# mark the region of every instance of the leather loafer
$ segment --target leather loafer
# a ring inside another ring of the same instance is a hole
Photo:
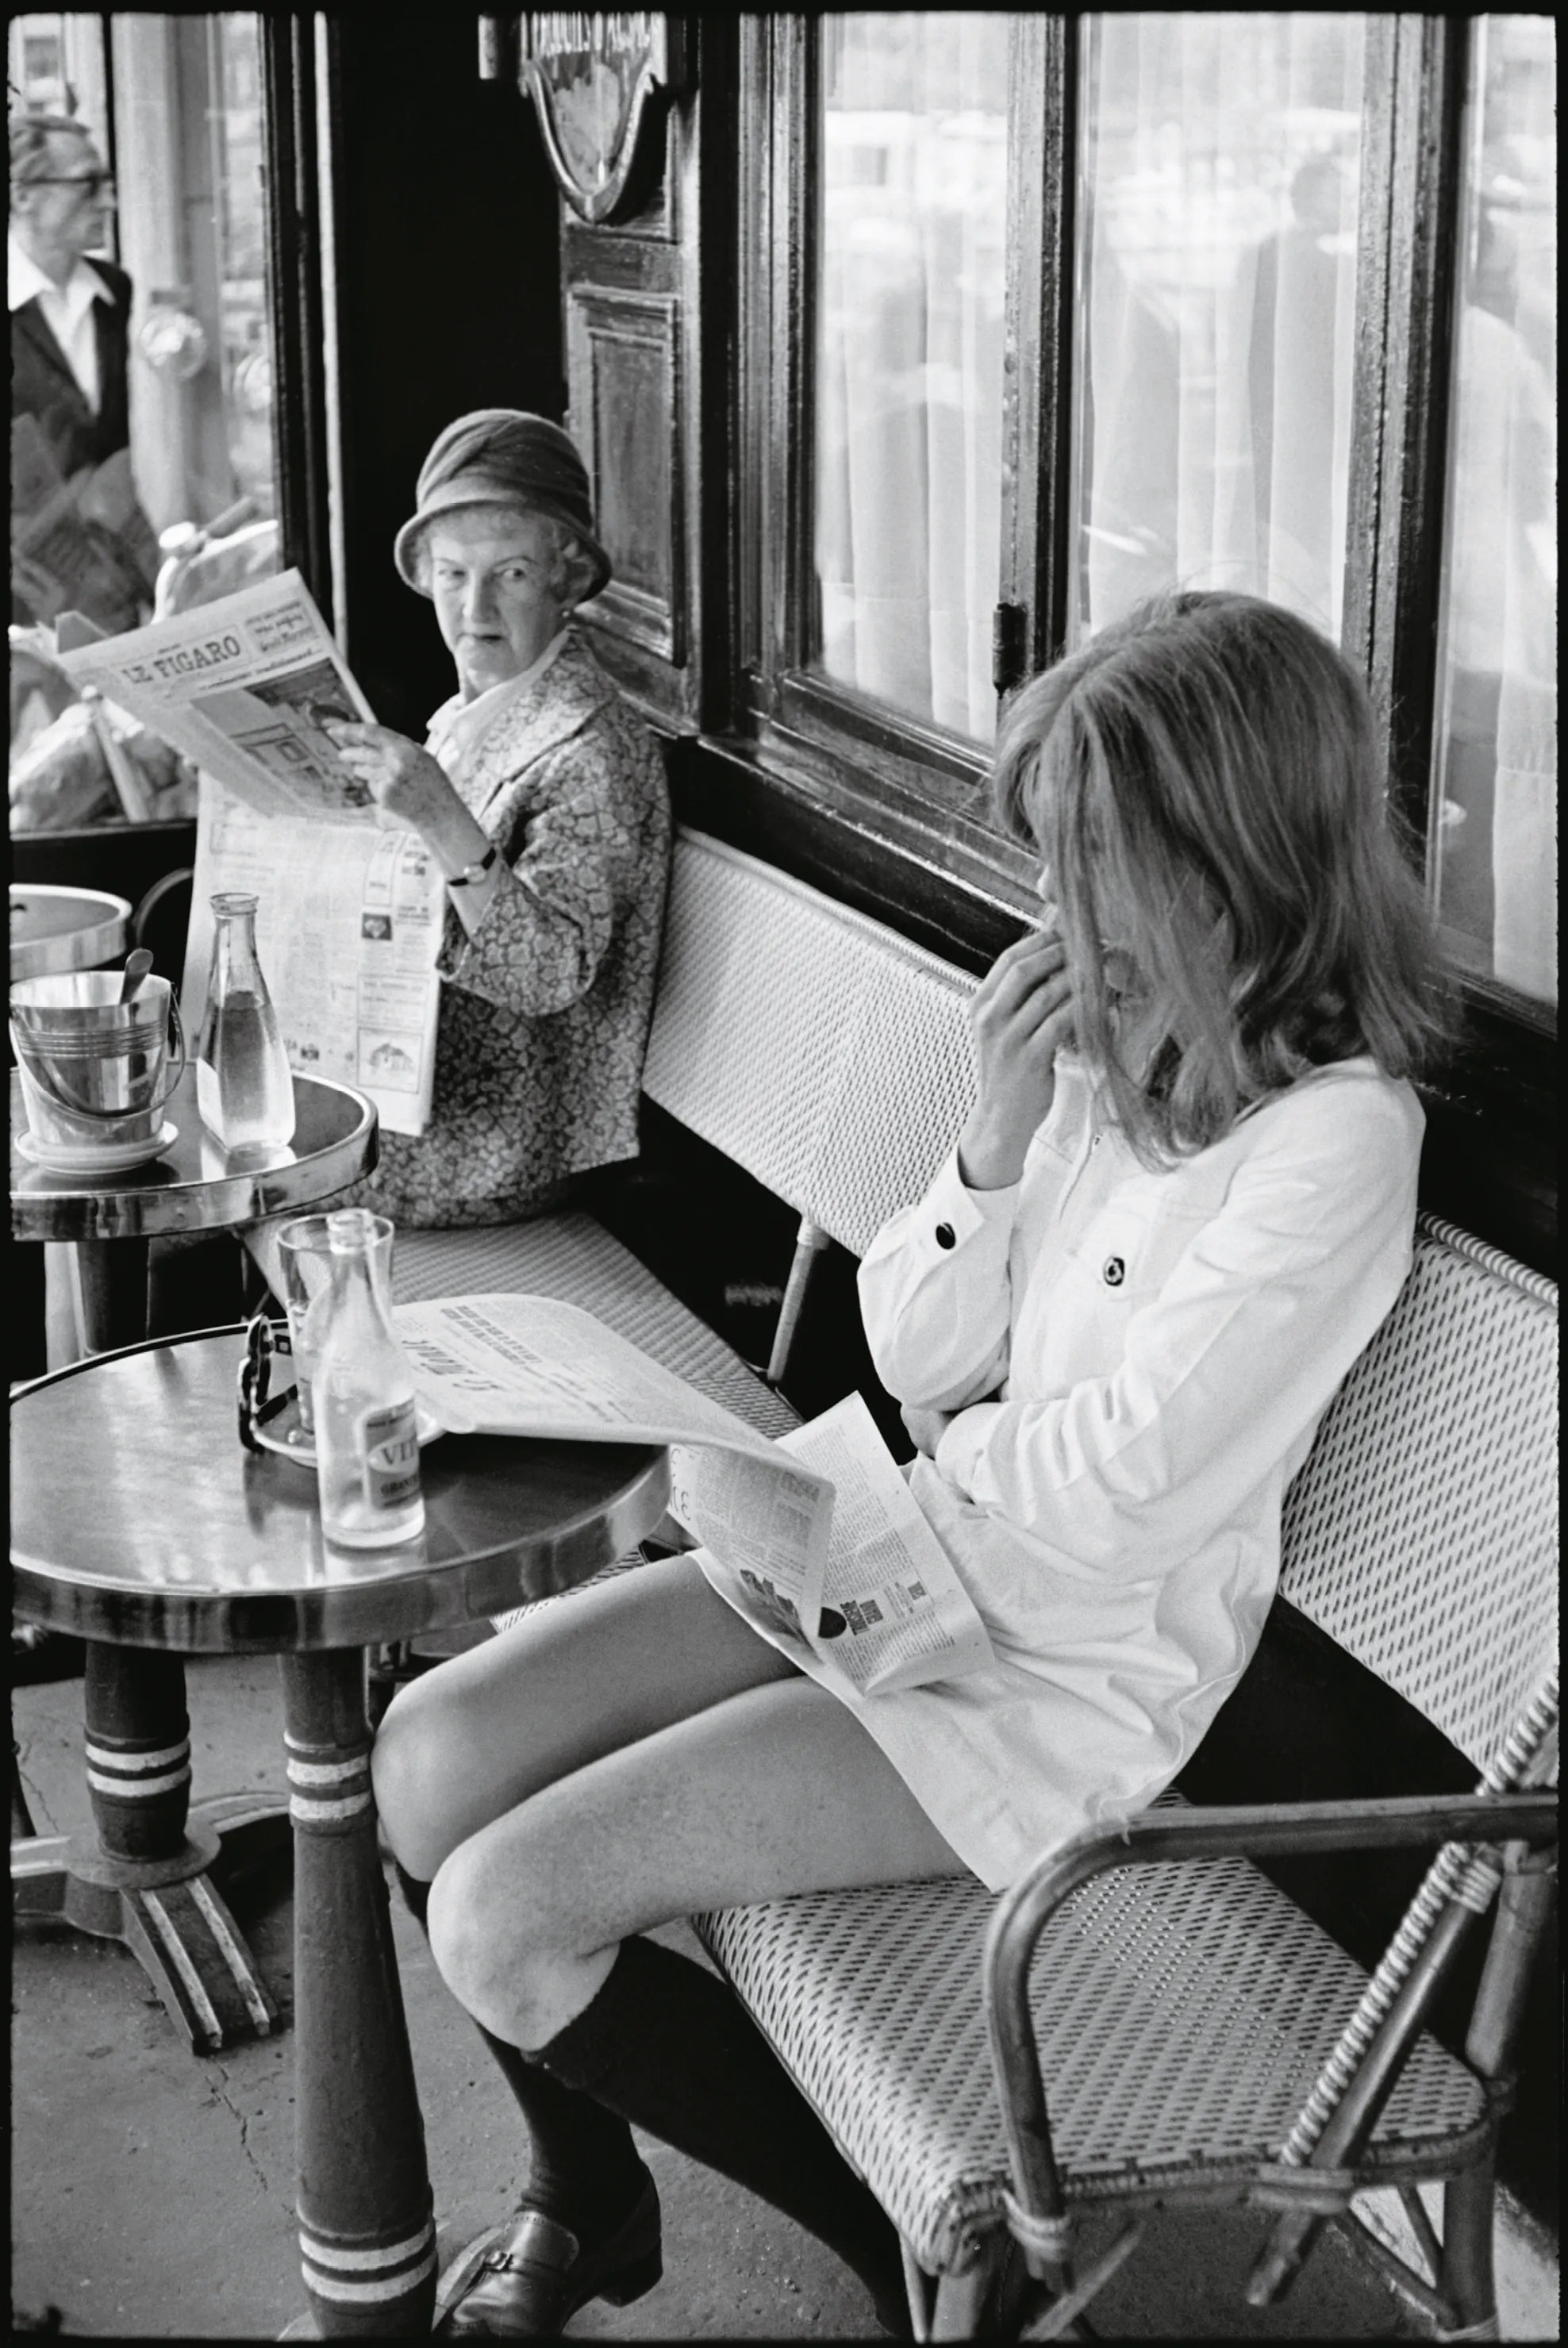
[[[645,2171],[644,2185],[624,2221],[597,2247],[584,2250],[573,2230],[542,2209],[526,2208],[470,2242],[442,2280],[435,2306],[434,2337],[532,2338],[557,2336],[577,2309],[596,2297],[624,2306],[656,2285],[663,2274],[659,2205],[652,2175]]]

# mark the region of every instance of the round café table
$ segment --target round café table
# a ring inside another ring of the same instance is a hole
[[[19,1867],[27,1900],[73,1921],[98,1917],[87,1930],[114,1930],[137,1952],[170,2013],[198,2052],[271,2029],[277,2012],[261,1974],[202,1867],[188,1867],[189,1884],[150,1936],[134,1909],[94,1900],[102,1868],[131,1850],[167,1855],[164,1820],[171,1796],[184,1810],[191,1778],[182,1661],[176,1648],[157,1658],[87,1630],[84,1701],[88,1775],[97,1813],[110,1752],[119,1838],[94,1853],[32,1832],[14,1766],[13,1809],[23,1837],[13,1844],[14,1879]],[[146,1338],[149,1241],[155,1235],[239,1226],[268,1215],[304,1210],[340,1191],[376,1164],[377,1116],[370,1101],[347,1086],[295,1076],[296,1133],[287,1148],[229,1157],[200,1124],[192,1069],[187,1068],[164,1115],[179,1134],[160,1158],[122,1174],[59,1176],[32,1165],[16,1149],[26,1121],[17,1074],[11,1074],[12,1237],[69,1245],[80,1342],[71,1351],[92,1356]],[[215,1834],[229,1872],[287,1826],[281,1795],[200,1804],[204,1834]],[[88,1431],[58,1463],[81,1505],[102,1491],[98,1447]],[[127,1528],[127,1511],[112,1511],[117,1532]]]
[[[11,885],[10,890],[10,978],[12,982],[98,966],[123,954],[133,912],[129,901],[111,892],[61,885]]]
[[[152,1237],[232,1228],[272,1215],[305,1211],[357,1179],[376,1165],[377,1119],[367,1097],[345,1086],[295,1074],[296,1131],[290,1145],[270,1151],[228,1155],[204,1129],[198,1112],[194,1068],[188,1065],[162,1115],[177,1135],[158,1157],[122,1174],[57,1174],[29,1162],[17,1148],[27,1124],[18,1074],[10,1074],[12,1238],[67,1244],[72,1249],[80,1350],[90,1354],[138,1342],[147,1334],[149,1246]]]
[[[649,1447],[445,1436],[421,1455],[428,1526],[418,1542],[368,1552],[333,1550],[323,1541],[313,1468],[288,1457],[243,1450],[237,1437],[235,1382],[243,1334],[239,1327],[122,1351],[49,1375],[15,1396],[11,1414],[14,1601],[23,1617],[86,1638],[90,1654],[124,1648],[178,1670],[184,1653],[277,1653],[282,1659],[284,1743],[294,1838],[298,2219],[311,2319],[320,2335],[398,2336],[429,2331],[437,2280],[432,2203],[371,1795],[364,1647],[476,1619],[577,1585],[653,1529],[668,1498],[667,1455]],[[218,1835],[187,1803],[189,1775],[174,1754],[150,1755],[129,1720],[89,1729],[89,1779],[99,1838],[67,1875],[69,1921],[167,1943],[175,1910],[214,1862]],[[209,2033],[244,1990],[233,1969],[209,2002]],[[237,1940],[232,1918],[211,1891],[208,1930]],[[171,1765],[156,1794],[140,1772],[152,1760]],[[84,1463],[91,1461],[91,1504],[84,1506]]]

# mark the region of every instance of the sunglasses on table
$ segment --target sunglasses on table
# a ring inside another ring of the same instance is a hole
[[[291,1352],[286,1326],[274,1328],[263,1311],[254,1315],[245,1329],[245,1345],[238,1375],[238,1431],[241,1443],[246,1449],[259,1453],[263,1447],[255,1438],[255,1429],[276,1416],[295,1393],[292,1383],[276,1395],[270,1392],[273,1360]]]

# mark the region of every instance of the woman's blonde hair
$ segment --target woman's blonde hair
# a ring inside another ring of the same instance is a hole
[[[1323,1064],[1367,1053],[1391,1076],[1414,1075],[1453,1032],[1452,1001],[1418,881],[1394,835],[1367,688],[1347,660],[1308,624],[1284,609],[1238,592],[1181,592],[1146,603],[1026,685],[1006,715],[995,764],[995,805],[1006,828],[1045,856],[1072,973],[1076,1038],[1116,1120],[1142,1162],[1157,1166],[1217,1140],[1249,1103]],[[1140,1037],[1136,1067],[1123,1055],[1131,1035]]]

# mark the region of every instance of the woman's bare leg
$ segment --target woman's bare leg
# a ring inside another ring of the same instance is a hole
[[[608,1977],[623,1938],[688,1913],[808,1891],[968,1873],[864,1728],[833,1696],[800,1674],[741,1691],[598,1756],[537,1790],[460,1843],[436,1875],[428,1912],[433,1953],[454,1994],[488,2029],[524,2051],[542,2047],[585,2008]]]
[[[540,1789],[613,1752],[745,1690],[798,1676],[789,1662],[749,1629],[711,1589],[689,1558],[676,1557],[648,1565],[540,1609],[520,1624],[418,1678],[398,1693],[380,1726],[373,1754],[373,1778],[385,1831],[397,1859],[410,1874],[428,1882],[459,1846]]]

